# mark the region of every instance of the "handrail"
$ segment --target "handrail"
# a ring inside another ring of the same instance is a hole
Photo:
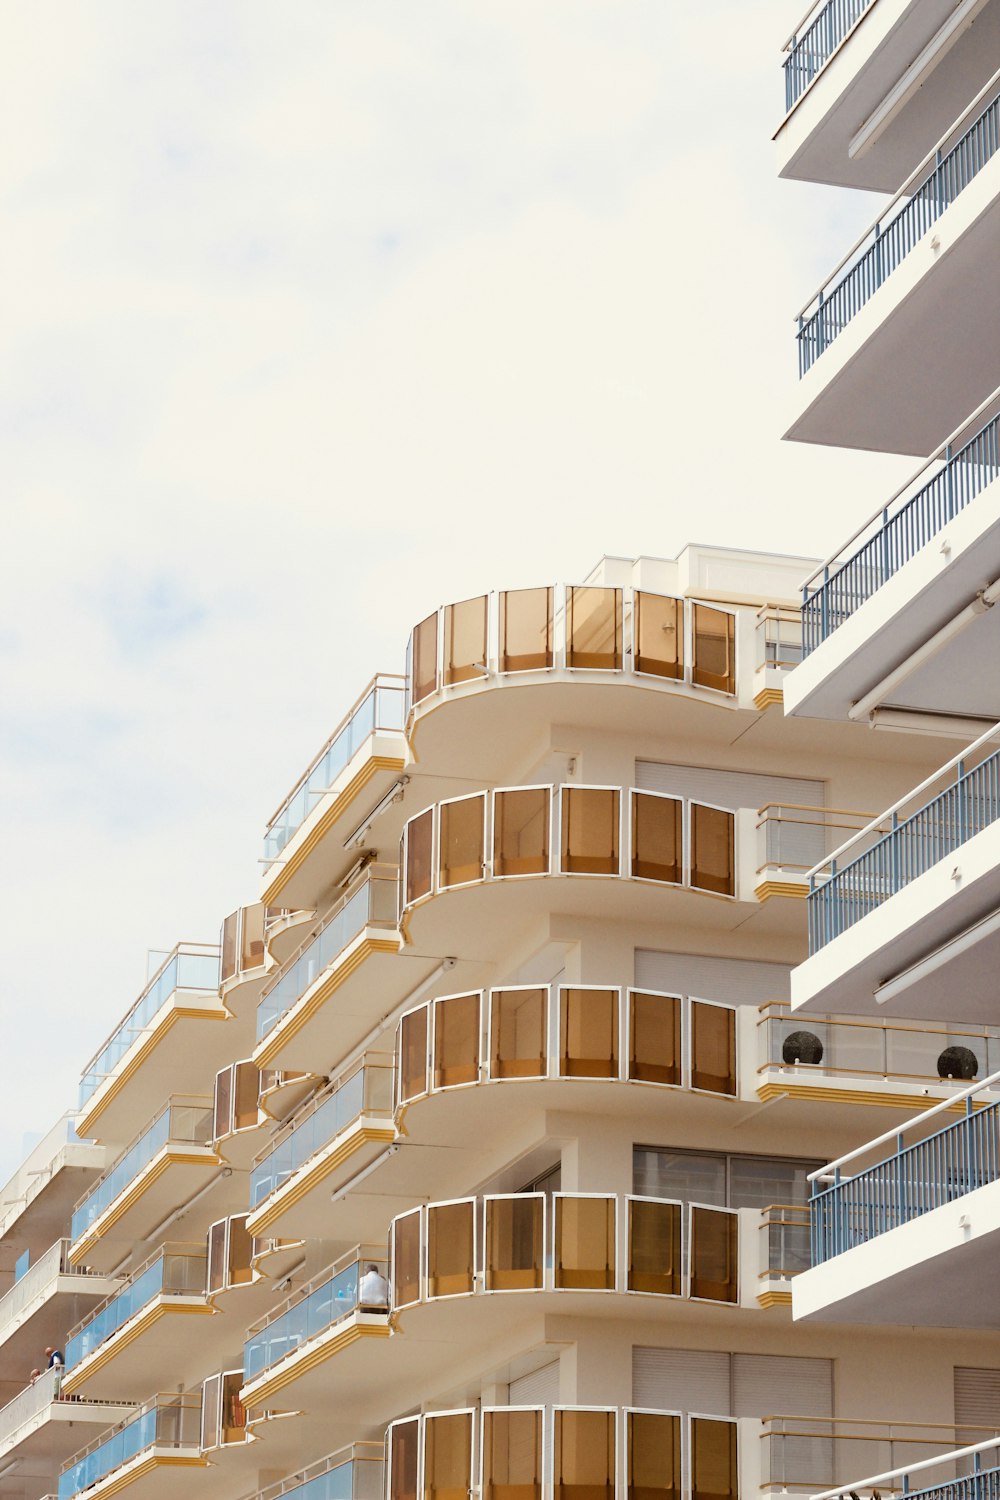
[[[807,27],[811,20],[825,9],[828,0],[812,0],[800,20],[780,48],[781,52],[787,52],[794,43],[800,32]]]
[[[813,1496],[811,1500],[841,1500],[851,1490],[867,1489],[884,1484],[893,1479],[935,1467],[943,1463],[949,1463],[987,1451],[1000,1449],[1000,1434],[991,1439],[927,1459],[921,1460],[856,1482],[852,1485],[845,1485],[830,1489]]]
[[[201,1390],[183,1393],[173,1392],[158,1392],[133,1410],[128,1419],[110,1432],[106,1428],[85,1447],[76,1451],[63,1465],[61,1473],[65,1474],[84,1458],[104,1445],[114,1433],[123,1430],[153,1410],[199,1410],[201,1406]],[[189,1446],[179,1440],[172,1446]],[[155,1446],[156,1436],[146,1446]],[[190,1446],[199,1446],[196,1439]]]
[[[818,807],[814,805],[797,804],[785,801],[779,802],[769,802],[757,810],[758,816],[761,817],[772,809],[785,809],[791,811],[799,811],[827,813],[839,816],[861,817],[870,819],[872,815],[866,811],[827,807]]]
[[[1000,1083],[1000,1070],[960,1091],[955,1093],[895,1128],[890,1130],[811,1173],[807,1174],[807,1181],[826,1180],[827,1174],[891,1141],[897,1142],[903,1133],[913,1126],[954,1107],[958,1103],[985,1089]]]
[[[966,1037],[984,1041],[1000,1040],[1000,1027],[991,1027],[984,1025],[978,1030],[964,1029],[951,1026],[933,1026],[901,1018],[897,1020],[870,1020],[860,1015],[856,1017],[835,1015],[830,1016],[825,1015],[821,1018],[812,1018],[825,1027],[848,1026],[854,1029],[890,1030],[930,1036]],[[771,1020],[798,1019],[792,1015],[789,1000],[772,1000],[758,1005],[758,1027]],[[764,1013],[776,1007],[789,1013],[786,1017],[770,1016]]]

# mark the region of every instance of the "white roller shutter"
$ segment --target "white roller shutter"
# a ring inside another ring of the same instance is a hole
[[[508,1404],[513,1405],[534,1405],[559,1402],[559,1371],[560,1363],[557,1359],[529,1373],[510,1382],[508,1389]]]
[[[964,1367],[954,1367],[954,1398],[956,1427],[981,1429],[990,1434],[1000,1431],[1000,1369]],[[969,1441],[978,1440],[970,1437]]]
[[[632,1358],[632,1405],[668,1410],[688,1411],[717,1416],[731,1416],[729,1354],[724,1352],[634,1347]]]
[[[736,1417],[760,1417],[783,1414],[816,1417],[833,1417],[833,1362],[829,1359],[736,1353],[732,1356],[733,1406]]]
[[[826,798],[824,781],[653,762],[638,760],[635,767],[635,786],[640,789],[656,791],[734,809],[742,807],[758,809],[769,803],[791,803],[805,806],[822,807]]]
[[[789,967],[779,964],[637,949],[635,953],[635,983],[638,987],[723,1001],[730,1004],[757,1004],[789,998]]]

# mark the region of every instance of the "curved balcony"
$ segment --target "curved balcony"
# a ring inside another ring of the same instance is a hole
[[[238,1022],[252,1021],[256,1003],[272,962],[267,936],[272,924],[279,924],[291,914],[284,908],[256,904],[235,909],[223,922],[220,939],[220,994],[227,1008]]]
[[[101,1500],[104,1495],[116,1494],[140,1482],[143,1496],[174,1500],[181,1482],[177,1467],[203,1467],[206,1462],[200,1448],[201,1392],[183,1394],[161,1393],[138,1409],[121,1425],[79,1452],[60,1473],[56,1500],[71,1500],[86,1489],[91,1500]]]
[[[251,1261],[253,1270],[268,1278],[271,1284],[275,1286],[301,1269],[305,1259],[305,1243],[302,1239],[268,1237],[253,1238]]]
[[[265,1069],[260,1072],[259,1104],[261,1112],[271,1120],[280,1124],[286,1122],[316,1090],[324,1081],[326,1075],[309,1072],[296,1072],[274,1069]]]
[[[75,1125],[80,1134],[114,1142],[128,1140],[141,1123],[150,1098],[163,1095],[194,1052],[204,1060],[207,1072],[222,1065],[231,1036],[222,1024],[230,1015],[219,996],[219,952],[215,945],[180,944],[167,956],[129,1012],[82,1072],[80,1087],[80,1114]]]
[[[405,767],[408,755],[404,733],[404,680],[395,674],[376,674],[270,820],[265,837],[262,900],[270,905],[313,907],[323,892],[345,875],[354,857],[345,848],[345,841],[362,818],[384,799]]]
[[[269,1406],[276,1395],[294,1390],[297,1402],[305,1386],[323,1388],[328,1374],[323,1368],[328,1360],[350,1344],[389,1336],[388,1309],[384,1302],[365,1303],[365,1269],[373,1264],[384,1279],[386,1260],[384,1251],[361,1246],[339,1259],[334,1265],[307,1283],[260,1322],[248,1328],[243,1361],[245,1383],[240,1397],[250,1410]]]
[[[177,1096],[158,1113],[112,1167],[79,1202],[71,1218],[70,1262],[108,1271],[122,1259],[122,1242],[142,1240],[169,1212],[209,1181],[222,1164],[210,1144],[213,1126],[212,1100]]]
[[[257,1243],[247,1229],[247,1214],[239,1214],[216,1221],[208,1231],[207,1294],[212,1306],[233,1315],[243,1328],[264,1314],[274,1302],[275,1278],[263,1273],[257,1265]]]
[[[47,1370],[0,1409],[0,1468],[12,1474],[17,1470],[19,1480],[34,1480],[35,1489],[39,1488],[48,1476],[76,1450],[80,1442],[79,1426],[89,1426],[104,1429],[112,1422],[125,1421],[136,1408],[131,1402],[67,1401],[59,1392],[58,1370]]]
[[[0,1299],[0,1341],[5,1359],[13,1366],[19,1362],[29,1369],[45,1346],[60,1347],[67,1325],[81,1316],[84,1308],[114,1292],[121,1284],[120,1278],[106,1276],[87,1270],[73,1270],[68,1261],[69,1240],[63,1239],[56,1242],[27,1269]]]
[[[304,933],[316,919],[317,914],[314,908],[297,909],[269,908],[265,924],[265,942],[267,959],[270,969],[282,967],[299,947]]]
[[[393,1096],[393,1059],[370,1053],[310,1100],[268,1143],[255,1162],[250,1181],[250,1230],[253,1235],[291,1232],[304,1238],[323,1237],[329,1227],[330,1188],[373,1163],[397,1135],[392,1120]]]
[[[259,1149],[260,1138],[256,1132],[268,1121],[259,1106],[261,1075],[252,1060],[246,1059],[230,1064],[216,1075],[214,1098],[212,1139],[215,1152],[239,1170],[246,1170]]]
[[[204,1245],[168,1245],[153,1254],[133,1272],[126,1285],[74,1328],[65,1346],[66,1373],[62,1387],[68,1396],[84,1391],[89,1396],[106,1398],[113,1392],[142,1389],[149,1369],[155,1368],[159,1379],[184,1378],[187,1360],[205,1348],[206,1338],[203,1320],[215,1312],[206,1295],[207,1252]]]

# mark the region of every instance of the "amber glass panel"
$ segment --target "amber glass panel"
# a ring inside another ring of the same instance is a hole
[[[218,1141],[233,1129],[233,1070],[231,1065],[215,1075],[215,1108],[212,1115],[212,1130],[214,1139]]]
[[[615,1284],[615,1200],[607,1198],[555,1197],[555,1284],[557,1288],[613,1289]]]
[[[546,1015],[548,991],[544,988],[497,990],[491,991],[491,1041],[490,1074],[493,1079],[532,1077],[543,1077],[546,1073]]]
[[[554,1500],[614,1500],[616,1463],[615,1448],[615,1416],[613,1412],[556,1410],[554,1427]]]
[[[403,1016],[400,1025],[399,1075],[399,1098],[402,1103],[426,1093],[428,1088],[427,1072],[428,1008],[424,1006]]]
[[[395,1219],[392,1230],[392,1306],[397,1308],[417,1302],[420,1298],[420,1210],[415,1211]]]
[[[461,1412],[426,1417],[424,1432],[424,1463],[423,1492],[424,1500],[467,1500],[472,1492],[472,1412]]]
[[[406,903],[410,904],[429,893],[432,887],[433,808],[429,808],[408,823],[406,833]]]
[[[247,1232],[246,1227],[247,1215],[233,1217],[229,1222],[229,1241],[228,1270],[229,1284],[233,1286],[247,1284],[254,1278],[251,1263],[253,1239]]]
[[[208,1251],[207,1288],[209,1293],[215,1293],[225,1288],[227,1268],[225,1243],[226,1233],[226,1220],[221,1220],[211,1225],[208,1235]]]
[[[638,591],[634,597],[633,624],[635,670],[671,679],[683,678],[684,622],[684,607],[681,599]]]
[[[448,606],[444,612],[444,658],[443,681],[447,686],[483,676],[486,664],[487,640],[487,596],[483,595]]]
[[[734,832],[735,816],[733,812],[696,803],[691,803],[691,885],[699,889],[729,895],[735,895],[734,856]]]
[[[502,592],[499,597],[499,665],[502,672],[536,670],[551,667],[553,663],[552,637],[553,593],[550,587]]]
[[[436,1001],[434,1005],[434,1087],[439,1088],[476,1082],[479,1076],[480,996],[475,993]]]
[[[246,1425],[246,1412],[240,1397],[240,1392],[243,1382],[242,1372],[229,1372],[224,1375],[222,1381],[222,1443],[240,1442],[244,1440]]]
[[[209,1449],[218,1446],[221,1434],[221,1376],[216,1375],[206,1378],[202,1386],[201,1438],[202,1448]]]
[[[690,1237],[690,1296],[730,1303],[738,1301],[738,1219],[735,1213],[724,1210],[692,1206]]]
[[[738,1500],[737,1431],[735,1423],[695,1416],[691,1421],[691,1476],[692,1500]]]
[[[439,889],[481,880],[484,872],[485,795],[480,795],[441,804],[439,812]]]
[[[547,787],[508,790],[497,792],[494,798],[494,827],[493,844],[494,876],[547,874],[549,867],[549,825],[551,794]]]
[[[437,688],[438,615],[435,611],[414,628],[412,637],[411,660],[412,681],[411,688],[411,701],[415,705]]]
[[[236,1130],[255,1127],[258,1119],[259,1071],[251,1061],[243,1061],[234,1065],[233,1123]]]
[[[395,1423],[390,1429],[389,1448],[389,1461],[390,1469],[388,1491],[389,1500],[417,1500],[419,1420],[415,1418],[409,1421]]]
[[[679,1416],[648,1412],[631,1411],[627,1415],[627,1500],[681,1500],[681,1440]]]
[[[695,683],[729,693],[735,693],[735,618],[733,614],[696,603],[693,607],[693,665],[692,678]]]
[[[220,974],[220,981],[224,982],[234,976],[237,970],[239,910],[229,915],[224,921],[222,931]]]
[[[563,988],[560,992],[560,1072],[563,1077],[618,1078],[618,991],[602,989]]]
[[[634,790],[631,794],[631,872],[634,877],[679,884],[683,877],[682,848],[682,804],[680,800]]]
[[[682,1208],[680,1204],[631,1199],[628,1205],[629,1263],[628,1290],[673,1295],[681,1295],[681,1228]]]
[[[514,1197],[486,1199],[486,1227],[485,1284],[487,1290],[520,1290],[541,1288],[543,1277],[544,1194],[525,1194]]]
[[[630,996],[629,1077],[634,1080],[664,1084],[679,1085],[681,1081],[681,1004],[680,998],[633,990]]]
[[[474,1269],[474,1227],[475,1205],[469,1201],[427,1207],[427,1294],[429,1298],[469,1293],[473,1291]]]
[[[563,786],[561,794],[561,870],[566,873],[618,875],[619,871],[619,792],[615,789]]]
[[[574,586],[567,589],[567,635],[566,664],[570,668],[621,669],[623,663],[622,648],[622,590],[590,586]]]
[[[538,1410],[487,1411],[484,1415],[482,1467],[482,1500],[541,1500],[542,1430],[542,1412]]]
[[[240,968],[244,970],[260,967],[264,962],[264,934],[265,908],[261,903],[243,909]]]
[[[736,1095],[736,1014],[734,1009],[692,1001],[691,1012],[692,1087],[732,1096]]]

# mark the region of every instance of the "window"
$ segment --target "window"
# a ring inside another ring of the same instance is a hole
[[[679,1416],[652,1412],[630,1411],[627,1415],[626,1441],[627,1445],[627,1500],[679,1500],[681,1492],[681,1441]]]
[[[693,802],[690,807],[691,833],[690,876],[692,886],[698,889],[730,896],[735,895],[735,814],[731,811]]]
[[[733,1096],[737,1094],[736,1061],[736,1011],[730,1007],[692,999],[690,1003],[691,1051],[691,1088]]]
[[[472,1411],[463,1411],[436,1415],[427,1415],[424,1425],[424,1459],[423,1492],[424,1500],[466,1500],[472,1492]]]
[[[615,1200],[607,1197],[566,1196],[556,1194],[555,1199],[555,1288],[588,1289],[615,1289]]]
[[[697,684],[731,694],[736,692],[735,661],[735,616],[730,612],[695,603],[693,607],[693,662],[692,681]]]
[[[554,1500],[614,1500],[616,1466],[615,1413],[610,1411],[557,1410],[554,1417]]]
[[[565,987],[560,989],[560,1075],[566,1077],[618,1078],[618,990]]]
[[[538,1410],[489,1410],[484,1413],[483,1427],[482,1482],[483,1500],[541,1500],[542,1436],[542,1412]],[[393,1494],[389,1500],[399,1500]]]
[[[807,1205],[809,1197],[807,1175],[823,1164],[806,1160],[701,1152],[642,1146],[633,1149],[633,1192],[641,1196],[734,1209],[745,1208],[761,1209],[777,1202],[792,1206]]]
[[[400,1024],[399,1062],[398,1067],[400,1104],[427,1092],[428,1011],[426,1005],[404,1015]]]
[[[480,1000],[479,992],[465,995],[448,997],[434,1002],[434,1088],[442,1088],[477,1082],[479,1074]]]
[[[540,987],[492,990],[490,998],[490,1079],[545,1077],[547,1062],[546,1027],[547,989]]]
[[[406,903],[410,904],[430,893],[432,888],[433,852],[433,808],[429,808],[409,821],[406,827]]]
[[[419,1437],[419,1419],[414,1418],[395,1423],[390,1427],[389,1448],[389,1479],[388,1490],[389,1500],[417,1500]]]
[[[519,1290],[534,1289],[542,1287],[545,1195],[541,1194],[521,1194],[487,1198],[485,1211],[486,1229],[485,1290]]]
[[[628,1226],[629,1254],[628,1290],[655,1293],[662,1295],[682,1295],[681,1252],[681,1230],[682,1208],[680,1204],[632,1198],[628,1202],[629,1222]]]
[[[442,889],[481,880],[484,872],[485,822],[486,795],[477,795],[440,803],[439,815],[438,888]]]
[[[629,1078],[638,1081],[674,1085],[681,1084],[681,1001],[679,997],[640,991],[629,991]]]
[[[634,789],[631,793],[631,874],[636,878],[680,884],[683,878],[683,808],[680,800]]]
[[[475,1204],[469,1200],[430,1206],[427,1210],[427,1294],[429,1298],[468,1294],[473,1291],[475,1263]]]
[[[392,1227],[392,1307],[399,1308],[417,1302],[420,1298],[420,1237],[421,1211],[417,1209],[394,1220]]]

